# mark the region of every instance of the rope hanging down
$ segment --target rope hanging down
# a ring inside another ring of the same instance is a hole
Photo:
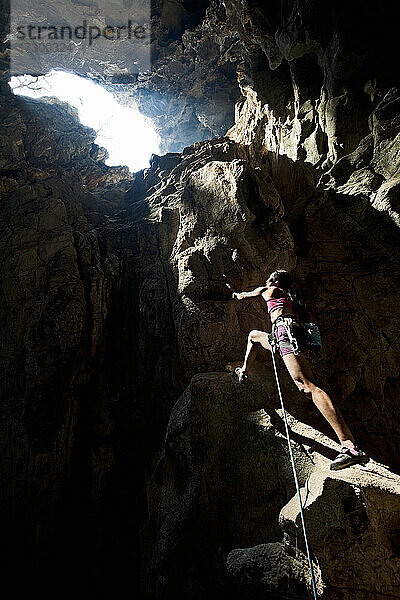
[[[318,600],[313,568],[311,558],[303,511],[303,507],[302,502],[298,480],[291,444],[291,440],[287,421],[286,412],[283,401],[276,365],[274,353],[273,340],[270,339],[272,350],[271,352],[275,375],[281,407],[282,408],[286,434],[293,473],[298,498],[300,509],[301,519],[305,543],[307,555],[311,578],[312,590],[314,600]]]

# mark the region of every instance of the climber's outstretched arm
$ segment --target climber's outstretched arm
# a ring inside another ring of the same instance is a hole
[[[234,292],[232,295],[233,298],[240,300],[248,298],[253,298],[259,296],[267,289],[266,286],[261,286],[249,292]]]

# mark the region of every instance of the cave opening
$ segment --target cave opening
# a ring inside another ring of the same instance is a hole
[[[105,160],[105,164],[109,166],[126,165],[132,173],[149,167],[151,154],[160,154],[160,148],[161,140],[151,119],[141,113],[135,101],[131,96],[125,104],[118,101],[115,94],[91,79],[67,72],[58,70],[51,70],[48,74],[37,76],[27,74],[11,77],[9,84],[14,94],[27,97],[39,99],[49,102],[62,102],[68,104],[82,124],[93,129],[96,133],[95,143],[107,150],[108,156]]]

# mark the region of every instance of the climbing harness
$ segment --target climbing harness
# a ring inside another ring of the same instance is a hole
[[[289,342],[282,341],[278,342],[279,348],[287,348],[292,350],[295,355],[299,354],[300,350],[299,341],[297,337],[294,332],[294,325],[295,321],[294,317],[289,315],[287,316],[279,316],[273,324],[272,329],[272,334],[274,343],[275,345],[275,330],[278,325],[284,325],[287,335]]]
[[[272,336],[275,343],[275,330],[278,325],[283,325],[285,328],[289,342],[281,341],[278,344],[280,348],[288,348],[292,350],[295,355],[299,354],[301,351],[306,350],[318,351],[322,348],[322,343],[320,331],[317,325],[311,322],[297,322],[293,316],[289,315],[279,316],[272,325]]]
[[[274,353],[275,353],[276,343],[273,332],[267,336],[271,347],[271,352],[278,393],[282,410],[288,444],[291,463],[300,509],[301,520],[307,555],[310,572],[313,596],[314,600],[318,600],[315,580],[307,534],[303,510],[303,506],[301,497],[299,484],[291,445],[291,441],[288,423],[280,386]]]

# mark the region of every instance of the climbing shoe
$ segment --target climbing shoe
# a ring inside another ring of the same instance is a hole
[[[342,447],[337,457],[331,462],[330,466],[330,470],[339,470],[353,465],[360,464],[362,465],[367,463],[369,461],[369,457],[361,450],[357,448],[351,449],[346,447]]]
[[[236,381],[241,384],[243,383],[247,380],[247,376],[242,370],[242,368],[238,367],[234,370]]]

